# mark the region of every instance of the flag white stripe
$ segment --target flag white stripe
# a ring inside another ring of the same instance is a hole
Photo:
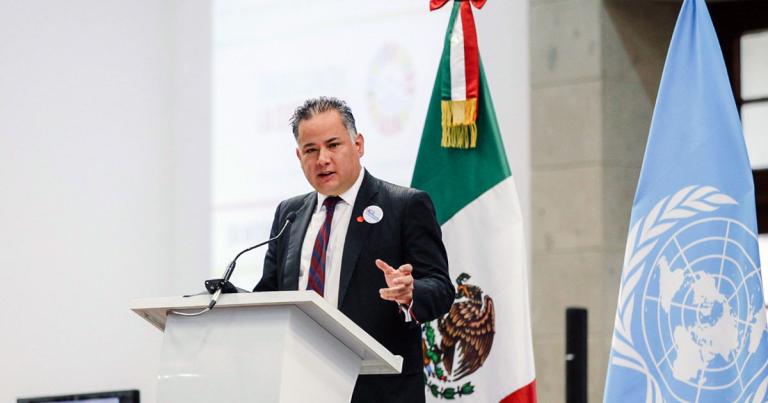
[[[496,332],[489,357],[479,370],[460,382],[471,381],[476,387],[472,401],[496,401],[533,381],[535,376],[529,309],[527,262],[522,216],[513,177],[508,177],[467,205],[442,226],[444,242],[448,252],[450,273],[453,279],[464,272],[473,276],[466,282],[480,287],[484,293],[493,299],[496,313]]]
[[[451,85],[451,100],[466,100],[466,94],[465,62],[464,47],[464,41],[462,20],[459,12],[456,18],[451,36],[450,45],[450,63]]]

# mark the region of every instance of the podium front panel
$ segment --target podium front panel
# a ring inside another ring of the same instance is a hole
[[[348,402],[362,364],[361,358],[341,343],[295,306],[267,306],[259,309],[231,308],[211,311],[201,316],[187,317],[172,314],[168,315],[158,378],[158,401],[173,403],[188,403],[222,401],[235,402]]]

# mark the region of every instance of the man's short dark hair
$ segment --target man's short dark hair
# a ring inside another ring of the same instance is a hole
[[[337,98],[321,96],[322,97],[312,98],[307,100],[300,106],[296,108],[290,120],[291,125],[294,138],[298,141],[299,134],[298,129],[300,123],[324,112],[335,110],[340,114],[343,123],[349,134],[353,139],[357,136],[357,132],[355,124],[355,120],[351,110],[345,102]]]

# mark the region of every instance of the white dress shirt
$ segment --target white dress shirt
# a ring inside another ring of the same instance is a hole
[[[324,293],[324,297],[333,307],[338,307],[339,286],[342,258],[346,236],[352,213],[352,210],[364,176],[364,170],[362,166],[358,177],[350,188],[338,196],[342,199],[336,204],[330,230],[330,238],[327,246],[326,255]],[[299,289],[304,291],[307,287],[311,256],[317,235],[325,219],[327,209],[323,205],[324,200],[332,195],[324,195],[317,192],[317,203],[302,243],[299,279]]]

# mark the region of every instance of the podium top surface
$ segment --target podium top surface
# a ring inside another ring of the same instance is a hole
[[[363,365],[360,374],[393,374],[400,373],[402,365],[402,357],[394,355],[345,315],[333,307],[313,291],[280,291],[272,292],[226,294],[221,295],[215,309],[269,306],[295,306],[350,349],[361,357]],[[159,329],[164,332],[168,315],[175,310],[194,310],[206,308],[210,301],[210,295],[198,295],[190,297],[164,297],[135,299],[130,302],[130,309]]]

